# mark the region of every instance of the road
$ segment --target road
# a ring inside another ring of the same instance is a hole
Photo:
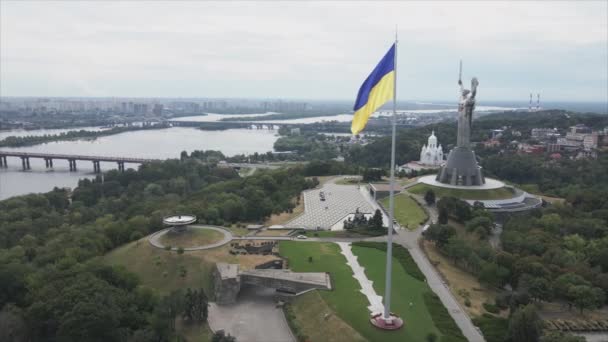
[[[421,236],[422,229],[419,228],[414,231],[410,231],[406,229],[399,230],[397,235],[394,236],[394,242],[399,244],[407,248],[416,263],[425,276],[428,284],[439,298],[463,333],[469,342],[481,342],[486,341],[478,329],[472,322],[466,311],[462,308],[449,288],[444,282],[435,268],[429,261],[425,254],[421,249],[418,243]],[[426,206],[421,196],[413,195],[422,207],[427,209],[429,215],[429,219],[426,224],[437,221],[438,215],[435,206],[430,207]]]

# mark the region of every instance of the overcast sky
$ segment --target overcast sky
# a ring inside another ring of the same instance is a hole
[[[0,96],[100,96],[354,99],[360,85],[392,43],[396,23],[399,28],[398,72],[398,99],[403,100],[456,99],[457,93],[458,59],[463,58],[465,83],[469,85],[471,76],[479,77],[479,100],[526,100],[531,92],[540,92],[543,99],[555,101],[608,101],[608,1],[516,2],[354,2],[314,3],[292,2],[126,2],[21,2],[1,0],[0,8]]]

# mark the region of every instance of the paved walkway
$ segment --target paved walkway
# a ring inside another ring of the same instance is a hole
[[[343,254],[347,260],[347,265],[353,270],[353,276],[359,283],[361,287],[360,291],[366,296],[370,304],[367,308],[371,314],[381,313],[384,312],[384,307],[382,303],[382,297],[376,293],[373,287],[373,282],[369,280],[365,274],[364,269],[358,262],[357,257],[352,252],[350,243],[342,242],[337,242],[341,249],[341,254]]]
[[[215,243],[209,244],[203,246],[199,246],[183,248],[185,252],[186,251],[190,251],[203,250],[215,248],[226,244],[234,239],[230,231],[220,227],[196,225],[190,225],[187,229],[204,229],[213,230],[219,232],[223,234],[223,239]],[[152,234],[148,239],[149,243],[154,247],[163,249],[166,247],[160,242],[160,238],[173,228],[167,228]],[[176,251],[179,247],[174,247],[170,249]]]
[[[443,280],[435,268],[430,262],[418,244],[421,235],[422,229],[419,228],[414,231],[410,231],[406,229],[399,230],[397,235],[394,235],[394,242],[399,244],[408,249],[412,257],[425,276],[428,284],[435,294],[437,294],[441,301],[465,336],[469,342],[481,342],[486,341],[478,329],[472,322],[466,311],[462,308],[449,288]],[[420,203],[420,205],[428,211],[429,217],[427,224],[431,222],[437,222],[438,214],[435,206],[427,207],[421,196],[414,195],[413,197]]]
[[[496,189],[504,187],[505,185],[504,183],[498,180],[490,178],[485,178],[485,184],[479,185],[466,185],[468,186],[460,185],[453,185],[449,184],[441,183],[436,180],[436,175],[430,175],[426,176],[423,176],[418,179],[418,182],[434,186],[445,188],[457,189],[468,190],[485,190]]]
[[[244,286],[239,293],[237,303],[230,305],[225,305],[219,306],[214,303],[210,303],[209,311],[208,324],[213,331],[224,330],[231,335],[236,337],[237,341],[242,342],[289,342],[296,341],[285,319],[282,309],[277,307],[274,299],[275,293],[274,289],[251,286]]]

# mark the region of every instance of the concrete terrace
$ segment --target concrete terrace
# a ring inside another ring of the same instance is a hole
[[[361,213],[368,214],[373,214],[374,209],[367,198],[363,196],[361,192],[357,186],[345,185],[340,185],[329,183],[320,188],[309,190],[304,192],[304,204],[305,212],[301,215],[286,224],[286,227],[291,228],[315,229],[320,226],[323,229],[329,229],[338,222],[345,219],[349,214],[353,214],[358,207]],[[320,199],[321,191],[325,196],[325,202]]]

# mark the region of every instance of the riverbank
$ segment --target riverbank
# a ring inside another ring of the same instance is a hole
[[[51,135],[39,135],[17,136],[9,136],[2,140],[0,140],[0,147],[21,147],[32,146],[51,142],[77,140],[82,139],[94,139],[100,137],[113,135],[132,131],[153,130],[169,128],[170,126],[166,124],[158,124],[160,125],[144,126],[137,126],[115,127],[106,130],[92,131],[87,130],[69,131]]]

